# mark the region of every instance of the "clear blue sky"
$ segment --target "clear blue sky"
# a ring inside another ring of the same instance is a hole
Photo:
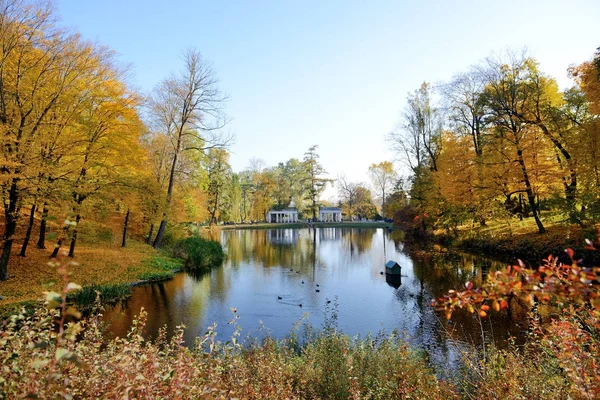
[[[425,81],[436,83],[447,79],[494,52],[526,46],[531,54],[541,62],[542,69],[557,79],[561,88],[569,86],[565,68],[589,59],[600,44],[600,1],[555,0],[451,1],[208,1],[105,0],[101,1],[57,0],[56,6],[63,23],[80,31],[84,37],[108,46],[118,52],[120,61],[133,65],[131,82],[142,92],[149,92],[160,80],[182,68],[181,55],[186,48],[195,47],[213,64],[223,90],[231,96],[226,111],[233,120],[228,128],[237,136],[232,149],[231,163],[235,171],[243,170],[251,157],[263,158],[269,167],[293,157],[300,158],[311,145],[318,144],[322,162],[332,178],[342,171],[353,181],[367,181],[366,171],[370,164],[395,157],[388,150],[384,137],[395,125],[408,93]],[[327,190],[325,197],[333,196],[334,190]]]

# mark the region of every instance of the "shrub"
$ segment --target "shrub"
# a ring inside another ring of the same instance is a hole
[[[200,237],[190,237],[177,242],[173,249],[173,256],[183,259],[186,267],[193,270],[197,270],[208,269],[212,267],[221,265],[224,259],[225,255],[221,246],[218,242],[211,240],[207,240]]]

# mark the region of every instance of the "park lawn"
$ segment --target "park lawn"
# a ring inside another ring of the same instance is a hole
[[[130,240],[127,247],[123,248],[116,244],[110,243],[97,243],[93,245],[86,243],[77,246],[75,258],[70,258],[61,253],[56,261],[67,264],[71,282],[75,282],[83,286],[92,285],[133,283],[150,274],[157,274],[165,272],[161,264],[153,261],[161,258],[160,253],[152,247],[142,243]],[[0,307],[13,303],[35,300],[40,298],[43,291],[51,289],[56,291],[61,289],[59,278],[55,267],[49,265],[52,248],[41,250],[32,246],[28,248],[27,257],[20,257],[18,253],[21,247],[15,246],[9,262],[9,279],[0,283]]]

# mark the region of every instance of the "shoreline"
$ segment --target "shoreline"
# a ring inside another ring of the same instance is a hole
[[[270,223],[264,222],[252,224],[245,224],[223,225],[216,226],[217,229],[226,230],[266,229],[294,229],[314,227],[321,228],[332,228],[336,227],[355,228],[386,228],[397,229],[391,223],[375,221],[361,222],[355,221],[357,222],[320,222],[310,223],[306,222],[286,223]]]

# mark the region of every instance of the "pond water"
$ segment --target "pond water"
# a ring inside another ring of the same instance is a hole
[[[487,272],[506,265],[485,258],[464,254],[409,249],[400,241],[399,232],[370,228],[306,228],[300,229],[226,230],[219,232],[219,238],[228,255],[223,266],[201,275],[179,273],[171,281],[134,288],[131,299],[106,311],[104,319],[110,322],[109,335],[124,336],[142,307],[148,312],[147,335],[155,337],[160,327],[166,325],[169,333],[180,324],[186,325],[185,342],[191,345],[196,336],[204,334],[209,326],[216,322],[219,340],[227,341],[235,327],[228,322],[234,318],[233,307],[239,317],[236,322],[242,329],[242,335],[285,337],[301,319],[318,328],[335,312],[339,329],[350,335],[376,334],[383,330],[389,333],[396,329],[412,343],[427,352],[432,361],[447,364],[457,357],[456,349],[467,343],[479,344],[483,340],[503,344],[510,335],[520,335],[519,327],[500,315],[480,322],[475,316],[465,313],[456,313],[450,322],[431,307],[430,302],[450,289],[460,287],[468,280],[478,283]],[[402,277],[392,282],[382,274],[386,260],[394,260],[402,266]]]

